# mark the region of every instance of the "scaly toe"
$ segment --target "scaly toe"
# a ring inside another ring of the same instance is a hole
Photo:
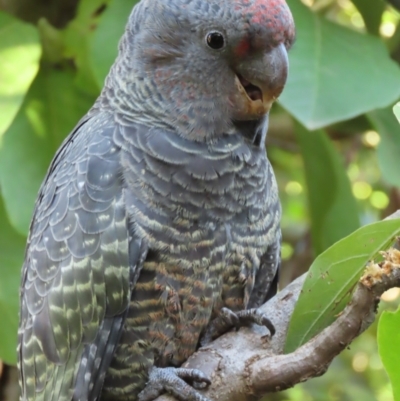
[[[211,383],[210,379],[202,372],[196,369],[172,368],[160,368],[154,367],[150,370],[149,379],[145,389],[140,392],[138,396],[138,401],[152,401],[162,393],[167,392],[171,394],[180,401],[212,401],[201,394],[183,380],[184,379],[194,383],[204,384],[206,386]]]

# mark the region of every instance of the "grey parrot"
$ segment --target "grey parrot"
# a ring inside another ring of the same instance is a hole
[[[127,400],[150,401],[166,390],[182,401],[207,401],[189,382],[210,383],[202,372],[178,367],[200,346],[232,327],[251,322],[273,327],[257,308],[276,292],[280,259],[280,206],[275,178],[266,154],[265,141],[270,107],[283,89],[288,73],[287,52],[295,37],[292,16],[284,0],[142,0],[133,9],[119,47],[119,54],[94,105],[62,144],[51,164],[40,190],[33,215],[22,274],[18,355],[22,401],[64,401]]]

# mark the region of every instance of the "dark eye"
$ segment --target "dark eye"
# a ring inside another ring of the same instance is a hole
[[[218,50],[223,48],[224,44],[224,36],[219,32],[214,31],[207,34],[206,39],[207,45],[211,48],[215,50]]]

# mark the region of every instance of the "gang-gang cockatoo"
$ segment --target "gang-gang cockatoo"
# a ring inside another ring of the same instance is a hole
[[[34,212],[23,269],[18,355],[23,401],[60,401],[129,400],[150,401],[165,390],[185,401],[208,400],[186,382],[209,383],[208,379],[201,371],[178,368],[201,345],[232,327],[251,321],[274,328],[256,308],[275,292],[280,259],[280,207],[275,178],[264,149],[269,109],[284,87],[288,69],[287,50],[294,40],[294,24],[285,0],[142,0],[133,10],[120,44],[118,57],[111,69],[98,100],[60,147],[41,187]]]

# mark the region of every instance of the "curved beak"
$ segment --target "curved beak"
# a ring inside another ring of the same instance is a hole
[[[235,118],[239,120],[246,120],[257,119],[268,113],[274,101],[278,98],[282,91],[286,82],[288,71],[288,57],[285,45],[281,44],[270,51],[258,57],[243,61],[236,69],[236,73],[235,82],[237,90],[233,99],[235,110]]]

